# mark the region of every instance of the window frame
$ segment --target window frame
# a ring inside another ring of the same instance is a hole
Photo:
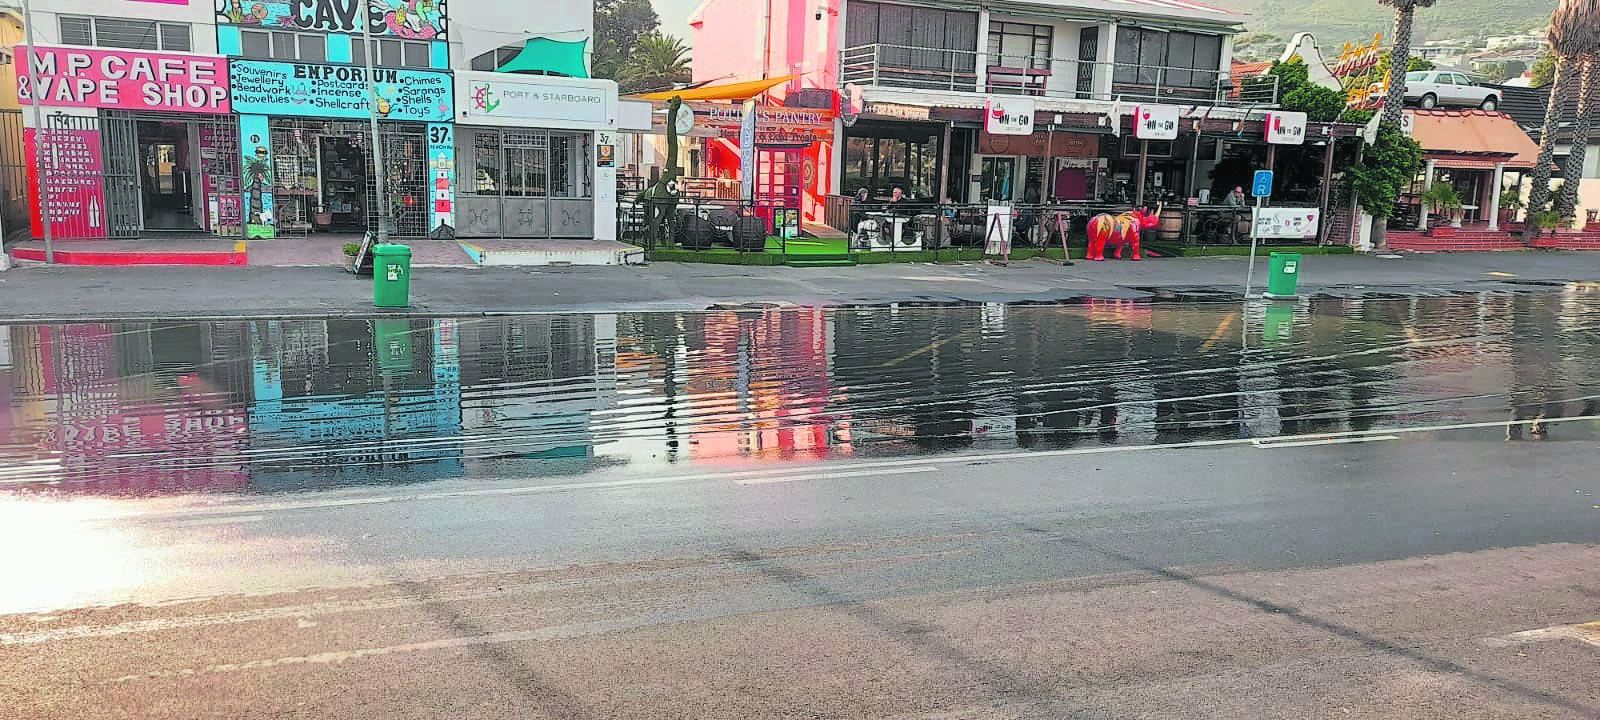
[[[148,52],[193,52],[194,45],[193,24],[152,19],[110,17],[72,13],[57,13],[57,33],[63,44],[76,46]],[[102,21],[129,23],[150,23],[150,28],[146,33],[153,41],[153,47],[131,47],[127,45],[104,44],[100,25]],[[78,43],[68,42],[65,26],[69,22],[84,22],[87,26],[89,43]],[[181,35],[173,36],[182,38],[181,48],[168,43],[168,31],[181,31]]]
[[[998,58],[1014,56],[1005,52],[1007,38],[1026,39],[1030,47],[1026,57],[1033,61],[1030,66],[1034,69],[1047,69],[1054,56],[1054,26],[1012,21],[995,21],[990,24],[987,47],[990,57],[990,65],[999,65]]]

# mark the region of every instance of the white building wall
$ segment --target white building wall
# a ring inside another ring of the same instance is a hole
[[[448,7],[451,68],[469,71],[472,58],[499,47],[522,44],[535,36],[569,42],[589,40],[588,53],[592,64],[594,29],[593,20],[594,0],[538,0],[532,3],[488,1],[451,2]]]
[[[63,45],[59,30],[59,15],[71,15],[97,17],[146,19],[190,24],[191,53],[217,55],[217,44],[214,7],[211,0],[192,0],[187,4],[174,4],[128,0],[45,0],[34,2],[32,8],[35,42],[41,45]]]

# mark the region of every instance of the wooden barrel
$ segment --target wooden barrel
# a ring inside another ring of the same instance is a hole
[[[1184,211],[1180,208],[1164,208],[1160,216],[1158,228],[1158,237],[1161,242],[1168,243],[1178,243],[1181,237],[1184,219]]]

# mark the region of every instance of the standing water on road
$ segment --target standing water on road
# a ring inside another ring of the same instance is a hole
[[[1385,300],[1323,299],[1267,306],[1107,303],[1067,306],[886,307],[690,313],[635,313],[463,319],[313,320],[0,326],[0,492],[129,495],[280,492],[464,478],[485,479],[575,475],[599,468],[650,473],[676,466],[725,469],[753,464],[971,450],[1052,449],[1275,437],[1504,422],[1507,440],[1592,439],[1600,434],[1600,399],[1600,296],[1571,288],[1556,292]]]

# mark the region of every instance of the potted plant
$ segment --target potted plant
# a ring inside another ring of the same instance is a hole
[[[1518,213],[1525,207],[1520,191],[1516,189],[1507,189],[1502,192],[1499,198],[1499,225],[1503,228],[1514,223]]]
[[[1533,225],[1535,229],[1534,235],[1530,243],[1530,247],[1541,248],[1553,248],[1557,246],[1557,239],[1553,230],[1561,224],[1560,214],[1552,210],[1537,212],[1528,213],[1527,221]]]
[[[332,220],[332,214],[325,206],[319,205],[314,209],[314,223],[320,226],[326,226],[331,224]]]
[[[1463,204],[1454,186],[1448,183],[1436,183],[1421,196],[1422,202],[1437,219],[1447,216],[1452,220]],[[1438,237],[1454,237],[1457,227],[1430,222],[1426,231],[1429,236]]]

